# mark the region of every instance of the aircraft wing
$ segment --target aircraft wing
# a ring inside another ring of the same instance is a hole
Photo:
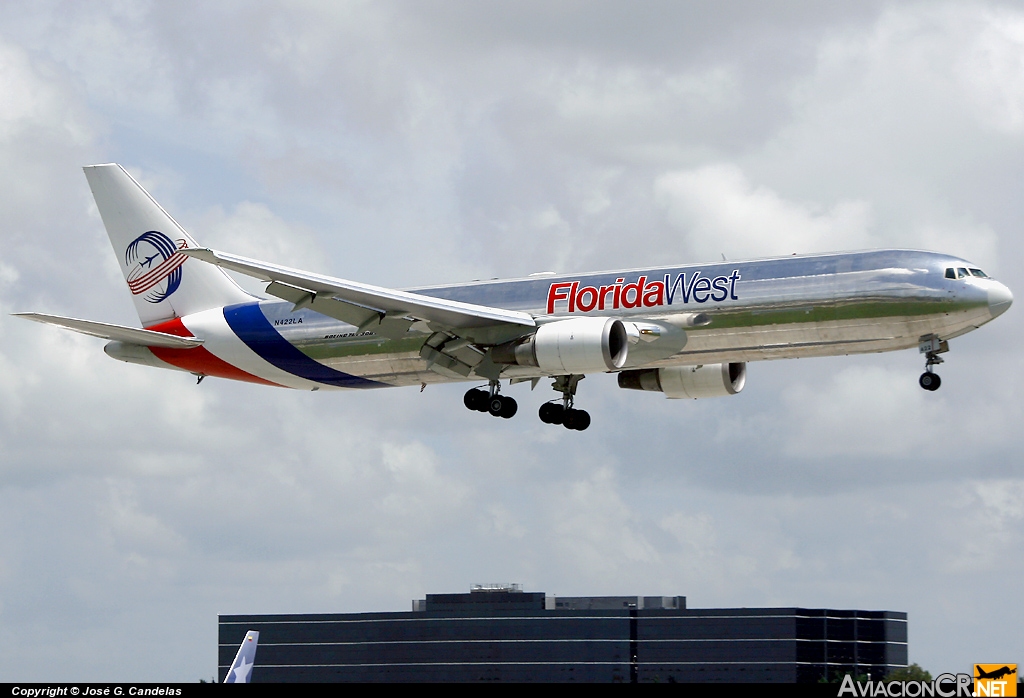
[[[443,328],[458,335],[475,334],[471,330],[504,326],[514,330],[513,336],[536,326],[534,318],[526,313],[438,298],[310,273],[205,248],[179,249],[183,254],[269,282],[268,293],[295,304],[296,308],[307,307],[357,326],[361,330],[371,330],[385,336],[402,336],[414,320],[426,321],[434,330]]]
[[[194,348],[202,344],[204,340],[193,337],[181,337],[161,332],[105,323],[31,312],[29,313],[16,313],[12,315],[34,321],[57,326],[84,334],[110,340],[114,340],[137,345],[184,349]]]

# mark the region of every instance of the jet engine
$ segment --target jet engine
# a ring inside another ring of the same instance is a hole
[[[622,321],[610,318],[592,317],[583,317],[551,322],[540,326],[533,335],[491,348],[491,359],[496,363],[538,367],[544,371],[559,374],[583,374],[593,372],[613,371],[625,365],[628,354],[629,337]]]
[[[669,398],[702,398],[732,395],[740,392],[744,386],[746,377],[746,362],[691,366],[681,366],[656,369],[646,369],[625,371],[618,374],[619,388],[662,392]]]

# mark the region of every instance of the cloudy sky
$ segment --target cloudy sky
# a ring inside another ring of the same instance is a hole
[[[754,364],[740,396],[693,402],[618,390],[611,376],[588,376],[578,397],[596,426],[583,434],[543,425],[533,413],[553,392],[515,385],[521,414],[509,422],[466,411],[460,385],[347,393],[297,393],[121,364],[104,356],[101,341],[10,318],[10,312],[33,310],[135,325],[137,319],[80,167],[96,162],[122,162],[202,244],[346,278],[398,287],[481,278],[888,246],[923,248],[964,255],[1022,295],[1024,204],[1024,11],[1018,3],[415,2],[287,3],[2,2],[0,8],[0,675],[3,680],[193,681],[216,672],[217,613],[407,610],[411,599],[500,580],[556,595],[685,594],[691,607],[791,605],[907,611],[911,660],[934,672],[965,671],[972,662],[1024,661],[1019,584],[1024,568],[1023,316],[1019,308],[952,344],[937,394],[916,386],[923,362],[916,352]]]

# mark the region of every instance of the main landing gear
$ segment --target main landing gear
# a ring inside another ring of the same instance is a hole
[[[948,342],[940,339],[934,335],[929,335],[921,339],[919,343],[919,351],[925,354],[926,358],[925,372],[919,377],[919,385],[924,389],[930,391],[937,391],[941,385],[941,379],[939,375],[933,372],[933,367],[945,361],[938,355],[949,351]]]
[[[488,412],[493,416],[508,419],[516,414],[518,407],[517,403],[512,397],[499,395],[500,385],[497,380],[491,380],[488,390],[477,388],[472,389],[465,393],[464,404],[468,409],[481,412]]]
[[[539,415],[542,422],[550,424],[561,424],[569,430],[585,431],[591,424],[591,417],[587,411],[573,408],[574,397],[578,383],[585,376],[581,375],[556,376],[552,388],[562,393],[562,398],[545,403],[540,407]],[[515,399],[499,394],[500,386],[498,380],[491,380],[487,389],[473,388],[464,394],[464,404],[470,410],[489,413],[493,416],[508,419],[516,414],[518,407]]]
[[[539,410],[539,416],[542,422],[550,424],[560,424],[568,429],[582,431],[590,427],[591,419],[589,413],[584,410],[573,409],[574,397],[578,383],[584,376],[582,375],[557,376],[552,386],[554,390],[562,392],[561,405],[557,400],[544,403]]]

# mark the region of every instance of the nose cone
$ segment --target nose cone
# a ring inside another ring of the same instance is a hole
[[[1011,305],[1013,301],[1013,296],[1009,289],[1001,283],[995,282],[988,290],[988,303],[992,319],[1005,312]]]

